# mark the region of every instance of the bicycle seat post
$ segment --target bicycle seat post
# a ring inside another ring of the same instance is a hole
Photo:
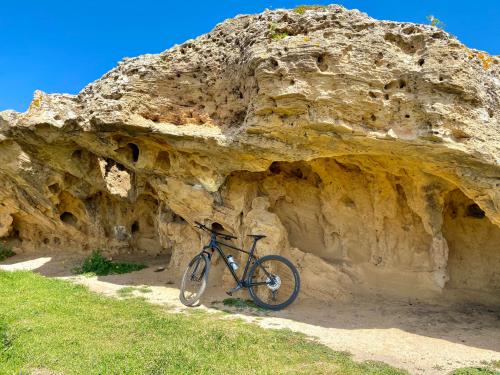
[[[211,233],[210,246],[213,250],[216,246],[217,242],[217,237],[215,233]]]
[[[250,258],[252,257],[254,253],[256,248],[256,244],[258,240],[258,238],[254,237],[253,238],[253,242],[252,246],[250,250]]]

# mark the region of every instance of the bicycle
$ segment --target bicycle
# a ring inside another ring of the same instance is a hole
[[[220,241],[219,238],[226,240],[238,239],[237,237],[215,231],[198,222],[195,222],[197,228],[210,233],[210,242],[190,262],[183,275],[180,290],[180,301],[187,306],[193,306],[199,301],[206,289],[212,256],[216,250],[230,271],[236,282],[236,287],[226,292],[230,296],[235,292],[243,288],[248,289],[251,297],[258,306],[272,310],[280,310],[288,306],[297,298],[300,288],[300,276],[295,266],[287,259],[278,255],[269,255],[258,258],[255,254],[256,245],[259,240],[266,237],[265,235],[248,235],[254,239],[251,248],[247,251]],[[234,261],[231,255],[227,256],[220,246],[227,247],[248,254],[248,258],[241,279],[237,276],[236,271],[238,267]]]

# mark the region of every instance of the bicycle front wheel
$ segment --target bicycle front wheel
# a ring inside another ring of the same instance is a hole
[[[207,255],[202,253],[197,255],[192,259],[184,273],[181,283],[179,300],[186,306],[193,306],[198,302],[205,291],[207,284],[210,263]]]
[[[254,264],[249,274],[249,293],[256,304],[264,308],[272,310],[279,310],[284,308],[291,304],[298,296],[300,288],[300,276],[295,266],[288,260],[282,256],[274,255],[269,255],[261,258]]]

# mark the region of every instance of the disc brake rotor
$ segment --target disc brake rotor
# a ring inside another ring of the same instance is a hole
[[[272,275],[272,279],[268,277],[266,280],[267,287],[273,292],[279,289],[281,285],[281,280],[279,276],[277,275]]]

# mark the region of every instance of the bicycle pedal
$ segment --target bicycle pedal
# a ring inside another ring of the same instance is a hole
[[[242,286],[243,285],[239,284],[234,288],[233,288],[228,291],[226,291],[226,295],[227,293],[229,296],[233,296],[231,295],[236,292],[242,288]]]

